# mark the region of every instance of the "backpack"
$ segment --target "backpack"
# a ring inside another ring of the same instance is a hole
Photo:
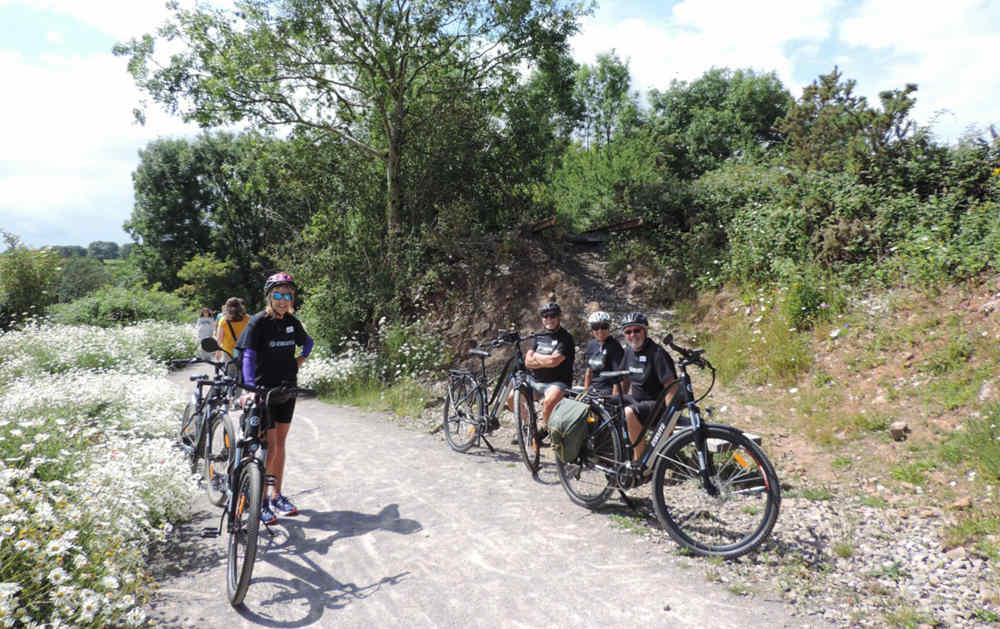
[[[587,418],[591,414],[589,405],[575,400],[563,398],[554,408],[549,418],[548,427],[553,450],[562,462],[570,462],[577,458],[588,434]]]

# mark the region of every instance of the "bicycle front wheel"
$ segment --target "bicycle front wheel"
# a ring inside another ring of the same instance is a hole
[[[572,502],[591,509],[601,506],[611,494],[615,486],[616,471],[622,462],[623,452],[620,436],[617,427],[604,409],[591,405],[591,412],[588,418],[588,436],[577,458],[568,462],[563,462],[559,457],[555,457],[559,480]]]
[[[443,420],[443,427],[446,439],[451,448],[458,452],[467,452],[476,442],[480,433],[480,420],[484,412],[482,397],[477,382],[470,374],[452,374],[449,381],[447,394],[444,401]]]
[[[657,517],[675,541],[699,555],[729,558],[737,557],[753,550],[769,536],[777,520],[780,506],[780,487],[775,470],[761,448],[735,428],[719,425],[706,425],[708,483],[699,474],[699,457],[694,430],[686,430],[672,437],[658,457],[653,478],[653,499]]]
[[[227,591],[230,603],[235,607],[241,604],[248,589],[256,557],[261,513],[262,480],[260,467],[251,462],[241,470],[237,487],[237,491],[233,498],[235,504],[233,520],[230,524],[227,552]]]
[[[192,395],[185,407],[182,414],[178,436],[181,447],[189,457],[194,455],[193,451],[196,445],[195,440],[197,436],[195,418],[198,413],[198,404],[196,398]]]
[[[233,421],[229,413],[220,409],[214,413],[207,428],[203,444],[202,480],[204,484],[206,495],[210,502],[217,506],[222,506],[226,499],[226,489],[228,482],[228,471],[235,453],[236,433]]]
[[[532,474],[536,473],[540,466],[540,441],[537,436],[537,420],[532,389],[527,386],[522,386],[515,391],[513,403],[518,437],[518,443],[524,464]]]

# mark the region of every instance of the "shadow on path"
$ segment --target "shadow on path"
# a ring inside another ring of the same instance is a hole
[[[407,535],[423,530],[422,525],[415,520],[400,518],[398,504],[390,504],[376,514],[367,514],[350,511],[323,512],[303,509],[296,517],[280,519],[280,526],[271,528],[273,535],[269,540],[265,532],[258,559],[280,569],[287,577],[269,575],[251,580],[251,590],[265,583],[271,593],[269,597],[254,604],[254,610],[242,605],[237,611],[247,620],[266,627],[298,627],[310,625],[318,621],[326,609],[341,609],[353,601],[371,596],[386,586],[398,584],[409,575],[408,571],[384,577],[372,583],[362,585],[335,577],[313,559],[313,555],[326,555],[333,544],[340,540],[380,530]],[[294,619],[276,619],[266,612],[270,608],[284,611],[306,607],[301,617]],[[351,571],[351,566],[343,566],[345,574]]]

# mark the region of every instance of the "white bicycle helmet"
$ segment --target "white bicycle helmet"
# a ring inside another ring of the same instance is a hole
[[[610,324],[611,320],[611,316],[607,312],[603,311],[595,311],[588,316],[588,322],[590,325],[603,324]]]

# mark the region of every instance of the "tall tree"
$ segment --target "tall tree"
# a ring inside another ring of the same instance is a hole
[[[140,88],[171,111],[207,126],[247,119],[263,125],[300,125],[339,137],[382,165],[386,181],[385,223],[391,233],[400,231],[407,219],[402,203],[402,169],[409,133],[417,115],[434,118],[438,107],[411,108],[412,101],[430,98],[443,108],[456,91],[503,89],[517,81],[521,63],[563,46],[577,27],[580,4],[562,0],[237,0],[233,10],[201,8],[186,11],[174,4],[174,19],[159,31],[159,37],[180,42],[185,48],[162,67],[156,67],[152,35],[116,46],[116,54],[130,56],[129,68]]]
[[[791,101],[791,96],[774,73],[759,74],[752,70],[733,70],[726,68],[713,68],[692,82],[673,81],[668,90],[661,92],[654,90],[650,93],[651,121],[656,128],[668,168],[681,177],[692,178],[717,167],[725,160],[735,155],[756,155],[781,143],[782,137],[775,125],[785,114]]]
[[[114,259],[119,257],[119,246],[116,242],[110,241],[93,241],[88,245],[87,252],[88,256],[101,260]]]
[[[576,73],[574,94],[582,107],[581,134],[584,145],[588,147],[592,144],[607,146],[618,132],[627,131],[630,123],[636,121],[638,96],[630,91],[631,78],[627,62],[623,62],[613,49],[610,53],[598,54],[595,66],[584,65],[579,67]]]
[[[214,199],[213,193],[202,184],[206,169],[191,143],[182,139],[157,139],[139,151],[140,163],[133,175],[135,203],[130,219],[124,224],[124,228],[138,244],[133,253],[150,283],[159,283],[167,290],[175,289],[181,284],[175,274],[183,264],[195,255],[208,251],[211,244],[211,231],[209,227],[209,211]]]

